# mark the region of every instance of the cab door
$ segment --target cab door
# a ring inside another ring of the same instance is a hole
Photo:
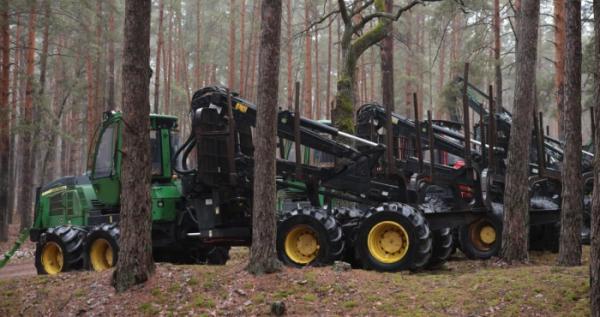
[[[98,199],[103,206],[102,208],[109,208],[118,206],[120,199],[120,168],[121,156],[119,150],[121,146],[120,130],[120,126],[119,122],[114,122],[102,129],[99,141],[96,146],[96,152],[91,176],[91,180]]]

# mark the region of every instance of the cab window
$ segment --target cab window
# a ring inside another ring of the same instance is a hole
[[[98,148],[93,172],[94,178],[99,178],[108,177],[112,175],[114,164],[114,157],[116,138],[116,133],[117,125],[113,124],[105,129],[102,134]]]
[[[151,158],[152,166],[152,176],[162,176],[163,172],[162,156],[161,145],[160,130],[151,130],[150,133]]]

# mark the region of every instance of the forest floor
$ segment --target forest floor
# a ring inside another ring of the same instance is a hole
[[[459,254],[439,269],[419,272],[381,273],[363,270],[335,271],[330,267],[296,269],[287,267],[280,273],[255,277],[244,271],[249,251],[245,248],[233,248],[231,260],[224,266],[157,264],[156,273],[147,283],[118,295],[110,285],[111,271],[100,272],[75,272],[51,276],[27,276],[9,277],[8,266],[0,271],[0,316],[131,316],[218,316],[269,315],[272,302],[281,301],[286,305],[288,315],[298,316],[331,315],[339,316],[348,315],[468,316],[589,316],[589,283],[588,262],[589,248],[585,248],[585,261],[583,266],[568,268],[554,266],[556,254],[531,252],[531,262],[525,265],[508,266],[497,259],[482,261],[467,260]],[[34,274],[32,257],[26,257],[10,267],[20,266]]]

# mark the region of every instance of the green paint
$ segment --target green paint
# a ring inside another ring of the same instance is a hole
[[[90,157],[89,173],[91,184],[60,186],[50,189],[40,194],[36,207],[34,228],[43,229],[63,225],[87,226],[89,212],[94,208],[94,204],[101,204],[104,210],[118,210],[120,200],[122,156],[122,139],[123,119],[121,113],[114,113],[110,116],[105,116],[98,133],[93,147],[94,151]],[[152,206],[152,220],[160,222],[174,222],[178,211],[177,207],[182,198],[180,181],[173,177],[171,166],[171,134],[176,127],[177,117],[150,114],[151,129],[157,131],[158,140],[160,144],[162,173],[153,176],[151,192]],[[103,159],[99,155],[101,139],[106,133],[110,133],[112,128],[115,133],[112,137],[113,145],[106,157],[112,158],[112,166],[101,171],[95,168],[97,161]]]

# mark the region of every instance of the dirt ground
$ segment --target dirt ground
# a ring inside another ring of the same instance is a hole
[[[469,261],[459,255],[438,270],[417,272],[382,273],[360,270],[337,272],[330,267],[294,269],[286,268],[280,273],[256,277],[244,272],[248,251],[244,248],[232,249],[232,259],[224,266],[157,264],[156,273],[147,283],[121,294],[116,294],[110,283],[111,270],[101,273],[87,272],[75,272],[51,276],[35,276],[32,259],[12,264],[0,270],[0,316],[216,316],[269,315],[272,302],[283,301],[290,316],[365,316],[399,315],[404,316],[589,316],[589,278],[587,260],[589,249],[585,249],[586,260],[583,266],[568,268],[553,266],[556,255],[545,253],[532,253],[530,264],[509,267],[496,259],[484,261]]]

